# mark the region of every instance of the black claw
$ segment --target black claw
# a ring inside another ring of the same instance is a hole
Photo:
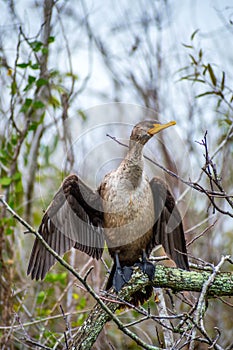
[[[116,270],[115,271],[113,278],[113,286],[116,292],[119,292],[124,285],[129,282],[130,279],[133,272],[133,271],[132,267],[126,266],[121,267],[118,254],[119,253],[115,253]]]
[[[137,265],[141,270],[143,273],[147,274],[148,277],[150,281],[153,281],[155,270],[155,266],[150,262],[148,262],[145,251],[143,251],[142,260],[142,262],[140,262],[136,263],[136,267]]]
[[[113,279],[113,286],[116,292],[119,292],[126,283],[128,283],[131,277],[133,270],[131,267],[124,266],[123,268],[120,267],[116,268],[116,270]]]
[[[153,281],[155,270],[155,266],[151,263],[147,261],[148,262],[140,262],[136,263],[136,267],[137,265],[141,270],[143,273],[147,274],[150,281]]]

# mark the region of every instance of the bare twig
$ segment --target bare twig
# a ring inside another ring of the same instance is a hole
[[[72,343],[72,335],[70,325],[68,321],[67,316],[66,316],[62,307],[62,305],[60,305],[60,307],[62,314],[64,320],[66,325],[66,330],[69,335],[69,338]],[[65,331],[64,334],[65,344],[68,350],[68,343],[66,333]]]
[[[232,198],[233,196],[232,195],[228,195],[225,193],[212,190],[208,190],[204,189],[201,185],[196,182],[189,181],[185,180],[182,178],[177,174],[166,168],[145,155],[143,157],[159,168],[171,176],[174,177],[183,183],[196,190],[207,195],[211,202],[215,205],[216,209],[222,213],[230,216],[233,217],[233,214],[229,212],[224,211],[217,207],[213,202],[213,201],[212,197],[225,198]],[[116,137],[106,134],[106,136],[110,138],[117,143],[122,146],[128,148],[128,145],[119,141]]]
[[[206,228],[201,233],[196,236],[190,241],[185,245],[188,247],[192,244],[198,239],[201,237],[207,232],[211,229],[213,228],[217,221],[216,219],[213,224],[210,225]]]
[[[208,289],[215,279],[217,274],[225,261],[229,258],[229,256],[225,256],[223,257],[222,257],[219,263],[216,267],[213,267],[213,272],[206,281],[203,285],[201,293],[197,304],[195,316],[193,320],[196,325],[200,325],[202,329],[202,332],[205,332],[205,336],[209,339],[211,345],[213,345],[213,343],[210,339],[205,331],[203,323],[203,317],[206,310],[205,309],[206,298]],[[194,340],[196,337],[197,332],[197,328],[195,327],[192,332],[192,340],[190,344],[189,350],[193,350],[194,348]],[[221,347],[216,344],[214,345],[216,349],[222,349]]]
[[[63,315],[59,314],[57,315],[52,316],[48,316],[45,318],[38,319],[28,322],[21,323],[19,324],[13,324],[9,326],[0,326],[0,330],[21,329],[19,328],[23,327],[27,327],[35,325],[42,323],[49,322],[47,321],[59,319],[63,317]],[[65,318],[66,317],[72,315],[77,315],[90,312],[92,310],[89,308],[80,310],[77,311],[64,313]]]
[[[217,171],[216,166],[213,162],[213,156],[212,159],[209,155],[208,145],[207,140],[207,132],[206,130],[204,137],[204,139],[198,144],[200,144],[204,147],[205,151],[205,165],[201,168],[208,177],[210,182],[211,189],[213,192],[214,185],[219,189],[222,194],[226,196],[227,197],[225,197],[229,205],[233,208],[233,202],[230,198],[230,197],[226,195],[226,193],[223,188],[221,181],[221,177],[218,175]],[[217,205],[215,205],[213,209],[215,209]],[[214,200],[213,198],[213,202],[214,204]]]
[[[125,327],[123,323],[119,319],[109,308],[101,299],[90,286],[70,264],[69,264],[53,250],[38,232],[17,214],[8,204],[3,198],[3,196],[0,196],[0,201],[12,215],[18,221],[32,233],[33,233],[37,238],[45,247],[56,259],[62,265],[69,271],[83,284],[87,291],[88,291],[101,307],[109,316],[123,332],[131,338],[139,345],[140,345],[146,349],[151,350],[158,350],[158,348],[145,343],[142,339]]]
[[[171,325],[169,321],[167,308],[163,292],[161,288],[156,288],[155,290],[156,294],[157,292],[158,300],[156,304],[158,311],[159,315],[163,320],[163,332],[166,349],[170,349],[173,345],[174,344],[174,340],[173,329],[171,329]]]
[[[233,295],[233,281],[232,274],[228,273],[222,273],[218,276],[216,275],[224,261],[228,261],[230,257],[226,255],[214,269],[214,273],[210,274],[207,272],[189,272],[173,268],[166,268],[158,265],[156,269],[156,275],[153,282],[155,286],[170,288],[176,291],[185,290],[202,291],[198,302],[196,320],[192,320],[196,327],[198,326],[204,334],[205,331],[201,324],[203,307],[205,298],[217,295]],[[53,256],[69,271],[77,278],[88,292],[97,302],[98,308],[91,311],[90,315],[97,317],[95,324],[95,332],[98,324],[98,330],[95,334],[95,337],[89,338],[84,341],[82,331],[81,338],[79,343],[79,337],[74,337],[74,344],[79,344],[83,344],[78,348],[88,349],[92,346],[104,324],[111,319],[118,327],[118,328],[132,339],[139,345],[146,349],[154,350],[158,350],[159,348],[148,344],[125,326],[114,313],[119,306],[119,303],[105,302],[101,299],[73,267],[70,265],[55,252],[50,247],[39,233],[36,231],[15,212],[0,195],[0,201],[13,216],[18,221],[29,231],[33,233]],[[131,280],[131,285],[127,288],[123,288],[119,294],[119,298],[123,298],[129,301],[132,294],[146,285],[150,283],[147,277],[137,268],[136,268]],[[85,335],[86,328],[90,327],[93,336],[93,320],[90,316],[81,328]],[[162,315],[161,319],[152,317],[164,327],[164,320],[170,318],[170,315]],[[207,337],[207,342],[212,345],[211,339]],[[97,322],[98,317],[101,317],[101,322]],[[144,316],[148,315],[147,311]],[[175,281],[179,281],[178,285]],[[179,318],[176,314],[175,318]],[[217,350],[217,343],[215,347]],[[173,330],[173,328],[167,328]]]

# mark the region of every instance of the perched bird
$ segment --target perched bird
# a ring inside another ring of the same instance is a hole
[[[143,163],[143,147],[156,133],[175,124],[173,121],[166,124],[162,124],[154,120],[146,120],[135,125],[130,136],[129,149],[125,157],[120,164],[118,168],[105,176],[97,191],[93,191],[76,175],[71,175],[65,178],[44,215],[38,231],[46,241],[58,254],[62,255],[73,247],[86,253],[94,258],[99,259],[102,255],[105,240],[114,263],[106,286],[107,290],[113,286],[117,293],[130,279],[133,271],[132,267],[136,264],[152,281],[156,267],[148,259],[151,252],[154,247],[161,244],[167,254],[176,264],[180,268],[189,270],[185,239],[181,217],[169,188],[163,180],[155,176],[150,182],[145,173]],[[36,237],[31,254],[27,273],[31,275],[32,279],[42,279],[56,261]],[[137,292],[132,301],[135,305],[145,300],[151,295],[152,287],[148,286],[144,294]]]

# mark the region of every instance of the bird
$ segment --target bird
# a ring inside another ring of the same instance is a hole
[[[170,259],[174,261],[179,269],[189,270],[189,265],[182,219],[170,189],[165,181],[156,176],[149,180],[144,169],[143,154],[143,149],[146,143],[156,134],[167,128],[177,124],[173,121],[163,124],[156,120],[143,120],[133,127],[130,138],[128,152],[116,170],[112,171],[105,176],[97,189],[93,190],[76,174],[69,175],[64,180],[44,214],[38,231],[53,250],[62,256],[73,247],[96,259],[101,259],[106,242],[113,264],[105,289],[109,290],[112,286],[117,294],[124,286],[130,282],[134,266],[138,266],[148,277],[152,282],[155,272],[155,266],[149,259],[151,252],[156,246],[161,245]],[[36,237],[30,256],[27,273],[32,279],[43,280],[50,268],[55,264],[56,260]],[[132,297],[132,304],[137,305],[148,299],[152,295],[153,287],[149,285],[141,292],[137,292]]]

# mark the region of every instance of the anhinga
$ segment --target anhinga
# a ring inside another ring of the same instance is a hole
[[[170,122],[165,125],[153,120],[139,122],[133,129],[130,137],[129,150],[117,169],[105,176],[97,191],[93,191],[76,175],[71,175],[65,178],[62,184],[45,213],[38,231],[46,241],[58,254],[62,255],[73,247],[78,249],[97,259],[102,256],[105,240],[114,263],[108,280],[106,290],[113,286],[117,292],[129,281],[132,274],[132,266],[136,264],[153,280],[155,266],[147,260],[153,248],[161,244],[167,254],[176,264],[180,268],[189,270],[185,240],[181,217],[171,193],[165,182],[159,178],[155,177],[149,182],[144,170],[143,161],[143,147],[156,133],[175,124],[175,122]],[[31,275],[32,279],[43,279],[56,260],[46,249],[37,238],[32,250],[27,273]],[[150,296],[153,287],[149,286],[145,295],[138,293],[134,298],[133,303],[136,304]]]

